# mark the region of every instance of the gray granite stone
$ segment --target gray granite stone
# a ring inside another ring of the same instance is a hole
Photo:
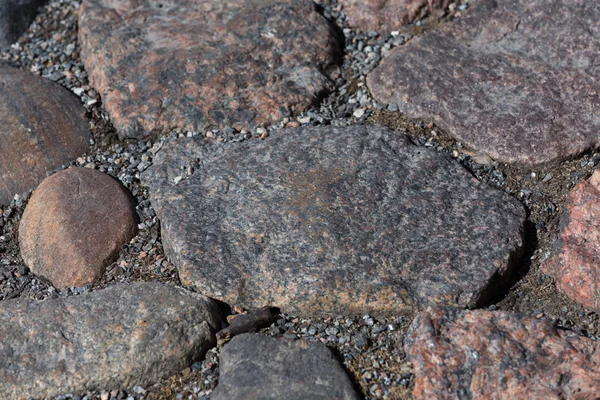
[[[360,398],[354,390],[350,380],[332,352],[323,344],[272,338],[255,334],[246,334],[236,337],[224,347],[220,357],[220,371],[219,384],[211,395],[211,400],[249,400],[272,399],[316,400],[356,400]]]
[[[431,119],[449,134],[476,150],[502,162],[526,164],[539,164],[563,160],[600,145],[600,67],[600,3],[586,0],[479,0],[461,17],[396,49],[368,77],[368,86],[375,98],[381,102],[397,104],[400,111],[410,117]]]
[[[19,299],[0,302],[0,392],[5,400],[49,397],[66,393],[78,393],[109,388],[119,388],[151,384],[181,370],[216,344],[215,332],[220,329],[221,319],[219,310],[215,303],[205,297],[159,283],[134,283],[117,285],[106,289],[73,297],[34,302]]]
[[[397,314],[399,308],[441,303],[472,307],[481,303],[509,276],[511,268],[520,258],[522,242],[521,231],[525,216],[523,206],[508,195],[480,183],[457,163],[434,150],[416,147],[402,133],[374,126],[301,128],[284,130],[264,141],[254,140],[240,144],[220,144],[216,141],[183,138],[164,146],[141,179],[149,186],[150,198],[160,220],[165,253],[178,268],[181,281],[208,296],[249,308],[274,305],[286,312],[300,314]]]

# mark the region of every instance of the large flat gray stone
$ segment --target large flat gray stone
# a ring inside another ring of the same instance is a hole
[[[240,144],[223,145],[215,141],[183,138],[164,146],[142,178],[149,187],[150,198],[160,220],[165,252],[178,268],[183,283],[210,297],[251,308],[273,305],[295,314],[397,314],[400,307],[441,303],[472,307],[481,303],[510,273],[511,268],[519,259],[522,245],[521,230],[525,217],[523,206],[508,195],[480,183],[457,163],[435,151],[414,146],[403,133],[372,126],[302,128],[285,130],[264,141],[254,140]],[[194,174],[187,176],[188,167],[194,168]]]
[[[381,102],[397,104],[401,112],[411,117],[432,119],[449,134],[476,150],[502,162],[526,164],[539,164],[563,160],[600,145],[600,24],[600,2],[585,0],[479,0],[461,17],[396,49],[368,77],[368,86],[375,98]]]

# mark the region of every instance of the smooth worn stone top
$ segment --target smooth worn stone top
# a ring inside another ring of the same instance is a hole
[[[74,95],[58,85],[37,75],[0,64],[0,205],[10,203],[15,194],[21,194],[33,188],[46,177],[47,173],[80,156],[89,150],[89,142],[91,135],[88,122],[85,117],[85,109]]]
[[[27,29],[36,16],[38,8],[47,3],[47,0],[0,0],[0,48],[7,47],[16,42],[18,39]]]
[[[178,268],[182,282],[211,297],[247,307],[278,306],[285,312],[300,314],[393,314],[407,304],[422,306],[438,302],[463,306],[476,306],[489,294],[488,288],[502,281],[520,256],[522,226],[525,216],[523,206],[509,196],[480,183],[457,163],[436,151],[414,146],[403,133],[375,126],[331,127],[286,129],[264,141],[254,140],[240,144],[223,145],[215,141],[182,138],[164,146],[142,178],[149,187],[150,198],[160,220],[165,251]],[[186,175],[189,168],[195,170],[191,176]]]
[[[0,391],[3,400],[52,397],[63,393],[84,393],[88,391],[148,385],[182,370],[216,344],[215,332],[221,327],[221,317],[217,304],[203,296],[158,283],[118,284],[109,288],[73,297],[34,302],[19,299],[0,302]]]
[[[449,6],[450,0],[340,0],[350,26],[366,31],[388,32],[413,22],[417,18],[425,16],[430,11],[434,9],[444,9]]]
[[[82,286],[94,282],[102,276],[107,266],[117,257],[122,246],[130,241],[136,235],[138,218],[132,196],[118,181],[106,173],[86,168],[70,168],[52,175],[43,181],[33,194],[24,212],[19,228],[19,245],[24,262],[36,274],[46,277],[57,288]]]
[[[600,71],[597,66],[600,62],[600,2],[584,0],[478,0],[463,16],[396,49],[368,77],[368,86],[377,100],[398,105],[400,111],[410,117],[431,119],[449,134],[476,150],[502,162],[526,164],[538,164],[563,160],[600,144]]]
[[[503,311],[465,311],[442,307],[436,307],[420,314],[410,326],[406,340],[406,351],[415,368],[415,385],[413,393],[415,399],[596,399],[600,390],[600,342],[579,335],[571,331],[559,329],[549,321]]]
[[[554,277],[557,287],[575,301],[587,307],[600,309],[600,248],[600,171],[596,170],[592,176],[587,180],[578,184],[567,198],[564,213],[561,219],[561,230],[558,238],[554,245],[552,256],[543,263],[542,269]]]
[[[324,345],[313,342],[278,339],[256,334],[246,334],[235,337],[221,352],[219,367],[220,371],[219,384],[211,395],[211,400],[251,400],[274,399],[314,400],[356,400],[360,398],[354,390],[350,380],[332,352]]]
[[[81,7],[79,34],[83,59],[92,86],[98,89],[120,137],[136,137],[178,129],[193,131],[230,126],[241,129],[272,123],[291,113],[304,110],[333,88],[330,74],[337,70],[335,66],[341,43],[334,29],[317,11],[313,1],[295,0],[215,0],[197,1],[189,0],[167,1],[143,0],[84,0]]]

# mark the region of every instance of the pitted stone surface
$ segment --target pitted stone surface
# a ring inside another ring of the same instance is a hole
[[[329,74],[335,72],[340,40],[333,28],[317,11],[313,2],[300,0],[212,0],[205,1],[103,0],[84,0],[81,7],[79,37],[82,49],[82,58],[90,77],[91,85],[97,88],[116,128],[122,137],[137,137],[156,132],[166,132],[176,128],[190,131],[202,131],[209,128],[230,126],[241,129],[277,121],[290,113],[304,110],[333,88]]]
[[[348,22],[351,26],[366,31],[389,32],[402,26],[411,23],[416,19],[425,15],[434,9],[444,9],[449,6],[450,0],[340,0],[346,14]]]
[[[52,397],[66,393],[80,393],[109,388],[151,384],[183,369],[216,344],[215,332],[220,329],[221,319],[219,310],[214,302],[200,295],[158,283],[118,284],[106,289],[73,297],[34,302],[18,299],[0,303],[0,392],[5,400]]]
[[[38,8],[47,3],[47,0],[0,0],[0,48],[9,46],[17,41],[20,35],[24,33],[36,16]]]
[[[220,357],[220,376],[218,385],[211,395],[211,400],[249,400],[272,399],[316,400],[358,400],[359,396],[355,393],[350,380],[332,352],[323,344],[304,341],[293,341],[273,338],[255,334],[246,334],[236,337],[224,347]]]
[[[502,0],[479,0],[463,16],[396,49],[368,77],[368,86],[377,100],[398,105],[400,111],[410,117],[429,118],[457,139],[499,161],[512,163],[537,164],[565,159],[600,144],[600,97],[600,70],[596,67],[600,62],[600,3],[583,0]]]
[[[437,152],[412,145],[403,133],[373,126],[331,127],[289,129],[267,139],[225,145],[203,139],[181,139],[164,146],[142,178],[149,187],[151,201],[160,220],[165,252],[178,268],[182,282],[208,296],[250,308],[274,305],[286,312],[301,314],[397,314],[399,306],[439,303],[476,306],[490,293],[490,287],[505,280],[520,255],[522,225],[526,216],[522,205],[507,195],[478,182],[458,164]],[[194,175],[186,175],[191,166]]]
[[[578,335],[571,331],[559,329],[550,322],[504,311],[466,311],[442,307],[436,307],[418,315],[407,333],[406,351],[415,368],[415,387],[412,395],[417,399],[596,399],[600,390],[600,342]]]
[[[100,278],[108,265],[119,253],[121,247],[134,237],[137,230],[137,216],[132,196],[121,184],[109,175],[99,171],[85,168],[70,168],[46,178],[34,192],[24,212],[19,229],[19,243],[23,260],[33,273],[46,277],[57,288],[82,286],[93,282]]]
[[[89,124],[85,118],[85,110],[75,96],[59,86],[36,75],[0,64],[0,205],[8,205],[15,194],[21,194],[35,187],[45,177],[47,173],[80,156],[88,150],[91,137]]]
[[[600,309],[600,229],[599,225],[600,217],[600,171],[596,170],[589,180],[579,183],[569,195],[567,199],[564,213],[561,220],[561,231],[558,239],[554,245],[552,256],[543,265],[543,270],[555,278],[557,287],[574,300],[588,307]]]

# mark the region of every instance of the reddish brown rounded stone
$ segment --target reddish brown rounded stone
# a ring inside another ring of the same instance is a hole
[[[600,171],[596,171],[590,179],[577,185],[567,198],[565,211],[561,221],[561,230],[559,238],[555,244],[552,255],[542,266],[543,270],[555,278],[557,287],[574,300],[588,307],[600,309],[600,229],[599,225],[600,217]]]
[[[566,330],[558,329],[551,322],[508,312],[468,311],[442,307],[436,307],[420,314],[414,321],[407,334],[406,351],[415,368],[415,386],[413,394],[416,399],[596,399],[600,389],[600,343]]]
[[[313,2],[298,0],[240,0],[174,1],[132,0],[126,1],[84,0],[81,7],[79,38],[82,49],[82,57],[92,85],[100,91],[104,103],[119,134],[124,137],[135,137],[178,129],[199,131],[209,128],[230,126],[239,129],[270,123],[294,112],[303,111],[334,87],[329,74],[338,69],[334,66],[340,48],[338,36],[333,28],[317,11]]]
[[[48,278],[56,288],[81,286],[93,282],[103,274],[106,267],[118,254],[122,245],[126,243],[135,235],[137,228],[137,217],[131,196],[118,182],[108,175],[98,171],[84,168],[70,168],[53,175],[43,181],[33,194],[25,210],[19,229],[19,242],[22,255],[26,264],[34,273]]]
[[[31,73],[0,65],[0,204],[8,204],[15,194],[20,194],[35,187],[45,177],[47,173],[80,156],[88,150],[91,136],[88,122],[85,118],[85,110],[75,96],[52,82]]]
[[[380,102],[396,104],[401,112],[410,117],[431,119],[450,135],[477,151],[504,163],[537,164],[559,161],[600,145],[600,96],[600,36],[597,29],[600,16],[600,2],[545,0],[478,0],[463,16],[397,48],[368,76],[367,82],[373,96]]]
[[[451,0],[339,0],[343,5],[349,24],[352,26],[365,31],[390,31],[412,22],[419,17],[424,16],[427,12],[437,8],[443,9],[447,7]]]

